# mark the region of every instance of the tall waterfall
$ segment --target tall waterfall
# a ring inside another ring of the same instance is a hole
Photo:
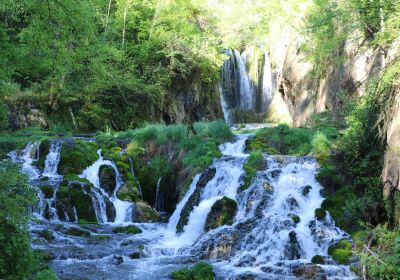
[[[252,111],[256,114],[264,114],[268,109],[273,97],[273,87],[271,65],[268,53],[266,50],[250,48],[242,53],[236,50],[227,50],[226,54],[229,58],[224,62],[222,70],[222,83],[220,88],[221,104],[225,119],[229,124],[234,122],[232,111],[237,110],[244,112],[248,111]]]

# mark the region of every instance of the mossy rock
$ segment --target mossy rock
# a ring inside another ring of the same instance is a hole
[[[97,153],[98,147],[95,142],[87,142],[82,140],[78,140],[68,139],[62,145],[60,156],[60,161],[58,167],[58,173],[62,175],[73,174],[81,174],[85,168],[89,166],[95,162],[99,157]]]
[[[133,220],[139,222],[155,222],[160,220],[160,216],[158,212],[153,208],[151,206],[144,202],[137,202],[136,201],[135,206],[133,213]]]
[[[257,172],[263,170],[266,166],[266,161],[264,157],[261,152],[262,151],[257,151],[251,153],[243,167],[246,173],[244,179],[243,178],[243,183],[241,187],[242,190],[246,189],[250,186],[253,179],[256,176]]]
[[[37,161],[33,163],[35,164],[34,165],[42,169],[44,169],[45,165],[45,162],[47,155],[49,152],[51,144],[51,140],[47,139],[49,138],[45,138],[40,141],[39,152],[39,157]]]
[[[138,227],[134,225],[131,225],[127,226],[122,226],[113,228],[113,233],[120,234],[120,233],[131,234],[138,234],[142,233],[142,230]]]
[[[223,198],[215,202],[211,209],[211,210],[207,217],[205,225],[205,231],[208,231],[224,225],[230,225],[233,223],[237,208],[237,204],[236,201],[227,197],[223,197]]]
[[[48,199],[52,198],[54,193],[54,187],[50,185],[44,185],[39,187],[40,189],[43,193],[45,198]]]
[[[97,223],[97,219],[95,211],[92,204],[92,199],[90,195],[89,196],[91,185],[73,181],[68,183],[64,182],[59,188],[56,194],[56,200],[55,205],[57,210],[57,214],[60,219],[65,221],[67,220],[66,213],[71,221],[78,222],[74,220],[75,216],[74,207],[79,218],[91,223]]]
[[[247,140],[246,147],[247,151],[251,152],[260,151],[264,152],[270,155],[275,155],[279,154],[279,151],[272,147],[267,143],[266,144],[266,139],[263,137],[257,136],[253,138]]]
[[[300,217],[298,215],[294,215],[291,217],[294,223],[296,224],[300,223]]]
[[[87,219],[79,219],[78,222],[79,224],[84,225],[96,225],[98,224],[97,220],[96,222],[90,221],[85,220]]]
[[[107,241],[111,239],[112,237],[109,235],[92,235],[91,238],[92,240],[97,241]]]
[[[67,229],[65,233],[68,235],[74,236],[87,237],[91,236],[91,233],[88,231],[81,228],[75,227],[71,227]]]
[[[82,178],[78,176],[80,175],[74,174],[68,174],[64,176],[64,181],[76,181],[84,183],[90,183],[86,178]]]
[[[52,232],[48,230],[43,230],[38,233],[39,235],[40,236],[48,241],[51,241],[55,239],[55,238]]]
[[[318,220],[322,220],[325,219],[326,215],[326,211],[325,210],[321,208],[317,208],[316,210],[315,208],[315,216]]]
[[[215,278],[215,273],[214,273],[212,265],[206,262],[202,261],[196,264],[192,267],[191,268],[185,267],[171,273],[171,278],[177,280],[214,280]]]
[[[320,255],[315,255],[311,260],[312,263],[317,264],[325,264],[325,262],[324,258]]]
[[[116,187],[116,173],[113,167],[106,165],[102,165],[99,170],[99,179],[100,187],[110,196],[112,196]]]
[[[347,240],[341,240],[341,241],[335,244],[330,246],[328,250],[328,254],[331,255],[334,260],[341,264],[348,264],[352,254],[351,250],[352,246],[351,242]]]

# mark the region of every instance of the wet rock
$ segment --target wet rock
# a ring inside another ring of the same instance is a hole
[[[297,235],[295,231],[291,231],[289,234],[289,240],[286,246],[285,251],[284,253],[286,258],[289,260],[293,260],[300,259],[301,257],[301,251],[302,251],[297,239]]]
[[[119,265],[123,263],[124,261],[122,256],[114,255],[113,254],[113,258],[112,261],[114,265]]]
[[[130,225],[128,226],[122,226],[113,228],[113,233],[119,233],[134,234],[138,234],[142,233],[142,230],[138,227],[134,225]]]
[[[116,210],[113,204],[109,199],[108,197],[104,197],[104,199],[106,206],[106,210],[107,220],[110,222],[114,222],[116,217]]]
[[[271,177],[275,179],[276,178],[280,175],[282,171],[277,169],[276,170],[272,170],[271,173]]]
[[[264,182],[263,185],[264,190],[266,190],[268,192],[273,192],[273,187],[268,183],[270,182]]]
[[[160,215],[156,210],[146,203],[144,202],[136,202],[134,206],[132,213],[132,220],[136,222],[155,222],[160,220]]]
[[[308,195],[312,188],[310,185],[305,185],[307,186],[303,186],[302,189],[302,195],[304,196],[308,196]]]
[[[215,202],[211,209],[211,210],[207,217],[205,225],[205,231],[208,231],[224,225],[230,225],[233,223],[237,208],[237,204],[236,201],[227,197],[223,197],[223,198]]]
[[[133,240],[127,239],[129,240],[126,240],[120,243],[120,246],[125,247],[130,245],[133,244]]]
[[[181,215],[179,221],[177,225],[177,233],[179,233],[183,231],[183,227],[188,223],[189,216],[194,207],[197,206],[200,202],[201,193],[203,189],[207,184],[209,181],[213,179],[216,173],[216,169],[214,168],[208,168],[201,176],[192,195],[189,197],[188,201],[183,208],[181,212]]]
[[[293,268],[292,271],[295,276],[300,279],[305,279],[322,280],[326,280],[327,278],[324,274],[323,269],[317,265],[303,264],[305,265],[300,265]]]
[[[140,251],[136,251],[134,252],[130,254],[129,253],[129,258],[134,259],[140,259],[142,255],[142,252]]]
[[[291,211],[292,210],[293,210],[299,207],[299,205],[297,201],[294,197],[290,197],[287,199],[287,203]]]
[[[294,223],[297,224],[300,222],[300,217],[298,215],[294,215],[291,217]]]
[[[91,233],[88,231],[81,228],[75,227],[71,227],[66,230],[65,234],[73,236],[87,237],[91,236]]]
[[[107,165],[103,165],[100,167],[99,174],[99,179],[100,187],[110,196],[112,196],[116,187],[116,173],[113,167]]]
[[[317,264],[324,264],[325,262],[324,258],[320,255],[315,255],[311,260],[312,263]]]
[[[74,222],[79,222],[75,220],[75,209],[77,215],[79,219],[83,219],[90,222],[97,222],[97,219],[92,200],[91,196],[89,195],[92,185],[88,183],[84,183],[76,181],[69,182],[63,182],[56,194],[55,208],[56,208],[59,219],[64,221],[68,220]]]

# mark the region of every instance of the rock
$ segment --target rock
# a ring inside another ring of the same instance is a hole
[[[311,260],[312,263],[317,264],[323,264],[325,263],[324,258],[320,255],[315,255]]]
[[[128,226],[122,226],[113,228],[113,233],[117,233],[117,234],[121,233],[132,234],[138,234],[142,233],[142,230],[138,227],[134,225],[130,225]]]
[[[349,240],[341,240],[341,241],[335,244],[330,246],[328,250],[328,254],[332,256],[333,259],[337,262],[341,264],[348,264],[352,255],[351,251],[352,245]]]
[[[129,253],[129,258],[134,259],[140,259],[141,257],[141,255],[142,253],[138,251],[137,251],[135,252],[134,252],[130,254]]]
[[[50,185],[44,185],[39,187],[40,189],[43,193],[45,198],[47,199],[51,199],[53,197],[54,191],[54,187]]]
[[[304,196],[308,196],[308,195],[312,188],[310,185],[305,185],[307,186],[303,186],[302,189],[302,195]]]
[[[124,262],[123,257],[124,256],[113,255],[113,259],[112,261],[114,265],[119,265],[123,263]]]
[[[325,210],[321,208],[317,208],[316,210],[315,208],[315,216],[318,220],[322,220],[325,219],[326,215],[326,211]]]
[[[268,192],[273,192],[273,187],[269,184],[270,183],[266,181],[266,182],[263,183],[263,188]]]
[[[71,227],[67,229],[65,233],[68,235],[75,236],[87,237],[91,236],[91,233],[88,231],[81,228],[75,227]]]
[[[110,196],[112,196],[116,187],[116,173],[113,167],[107,165],[103,165],[100,167],[99,174],[99,179],[100,187]]]
[[[287,204],[289,205],[290,209],[290,210],[294,210],[294,209],[299,207],[299,205],[297,201],[294,197],[289,197],[287,200]]]
[[[45,239],[49,242],[55,239],[55,238],[52,232],[48,230],[43,230],[41,231],[37,234],[40,234],[38,235]]]
[[[293,214],[292,219],[295,224],[298,224],[300,221],[300,217],[298,215],[294,215]]]
[[[272,178],[276,178],[280,175],[282,171],[277,169],[272,171],[271,172],[271,176]]]
[[[125,247],[130,245],[133,244],[133,240],[127,239],[129,240],[125,240],[119,244],[121,245],[119,246]]]
[[[284,253],[286,258],[289,260],[293,260],[300,259],[301,257],[301,248],[299,244],[298,243],[297,236],[295,231],[291,231],[289,234],[289,240],[286,246],[285,251]]]
[[[200,202],[201,193],[203,189],[209,181],[213,179],[216,173],[216,169],[214,168],[208,168],[201,176],[192,195],[189,197],[188,201],[183,208],[181,212],[181,215],[179,221],[177,225],[177,233],[179,233],[183,231],[183,227],[187,224],[189,217],[190,214],[194,207],[198,205]]]
[[[132,220],[136,222],[155,222],[160,220],[160,214],[153,208],[145,202],[136,202],[134,206],[134,208],[132,212]]]
[[[92,200],[91,196],[89,195],[91,186],[91,184],[74,181],[69,182],[63,182],[59,188],[56,194],[55,208],[56,208],[58,217],[61,219],[59,220],[77,222],[79,221],[75,221],[75,213],[74,208],[76,209],[76,213],[79,219],[83,219],[89,222],[96,223],[97,219]]]
[[[326,280],[327,278],[324,274],[323,269],[317,265],[313,264],[311,265],[307,264],[303,264],[298,266],[297,266],[292,269],[293,274],[299,279],[303,279],[322,280]]]
[[[223,197],[223,198],[215,202],[211,209],[211,210],[207,217],[205,225],[205,231],[208,231],[224,225],[232,225],[237,209],[237,205],[236,201],[227,197]]]
[[[110,201],[108,197],[104,197],[104,199],[106,206],[106,210],[107,220],[110,222],[114,222],[116,217],[116,210],[113,203]]]

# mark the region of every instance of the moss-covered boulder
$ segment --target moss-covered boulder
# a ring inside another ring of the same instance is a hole
[[[351,242],[347,240],[341,240],[341,241],[335,244],[330,246],[328,250],[328,254],[331,255],[334,260],[341,264],[348,264],[352,254],[351,250],[352,246]]]
[[[205,231],[208,231],[224,225],[230,225],[233,223],[234,219],[237,209],[237,205],[236,201],[227,197],[223,197],[223,198],[215,202],[211,209],[211,210],[207,217],[205,225]]]
[[[320,255],[315,255],[311,260],[312,263],[317,264],[325,264],[325,262],[324,258]]]
[[[151,206],[144,202],[136,202],[134,208],[132,220],[136,222],[153,222],[158,221],[160,220],[160,216],[158,212],[153,208]]]
[[[43,230],[41,231],[37,234],[40,234],[38,235],[50,242],[51,241],[55,239],[55,238],[52,232],[48,230]]]
[[[75,213],[74,208],[76,209],[76,213],[79,219],[83,219],[89,222],[97,222],[96,214],[93,205],[92,199],[89,193],[92,186],[89,184],[76,181],[72,181],[70,182],[63,182],[59,188],[56,194],[55,208],[56,208],[59,219],[65,221],[69,220],[75,222]]]
[[[213,179],[216,173],[216,169],[214,168],[209,168],[204,172],[203,172],[198,181],[195,189],[193,193],[189,198],[187,202],[183,208],[181,212],[181,215],[176,228],[178,233],[182,232],[184,227],[187,223],[191,212],[194,208],[196,206],[200,203],[201,193],[203,189],[209,181]]]
[[[325,210],[321,208],[317,208],[316,210],[315,208],[315,216],[318,220],[322,220],[325,219],[326,215],[326,211]]]
[[[99,173],[99,177],[100,187],[110,196],[112,196],[116,187],[116,173],[113,167],[106,165],[102,165],[100,168]]]
[[[266,161],[263,156],[261,152],[262,151],[257,151],[251,153],[243,167],[246,173],[244,177],[242,186],[241,187],[242,190],[247,189],[250,185],[253,179],[256,175],[258,171],[263,170],[266,166]]]
[[[142,230],[138,227],[134,225],[130,225],[128,226],[122,226],[113,228],[113,233],[117,233],[117,234],[121,233],[130,234],[138,234],[142,233]]]
[[[73,236],[89,237],[92,234],[88,231],[78,227],[69,227],[65,232],[65,234]]]
[[[51,144],[51,140],[47,139],[49,138],[45,138],[40,141],[39,150],[38,148],[39,155],[38,160],[33,163],[33,164],[41,169],[44,169],[46,157],[49,152]]]
[[[60,155],[60,161],[58,167],[58,173],[62,175],[73,174],[81,174],[84,169],[94,163],[99,157],[97,153],[98,147],[95,142],[89,142],[81,140],[68,139],[63,142]]]
[[[298,215],[294,215],[291,217],[293,222],[296,224],[300,223],[300,221],[301,221],[299,216]]]
[[[54,193],[54,187],[50,185],[44,185],[39,187],[42,192],[43,193],[45,198],[48,199],[52,198]]]

